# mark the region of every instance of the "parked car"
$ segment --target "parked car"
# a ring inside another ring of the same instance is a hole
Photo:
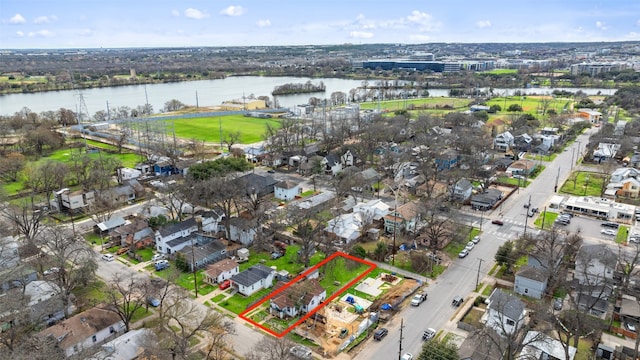
[[[418,293],[412,298],[411,303],[411,305],[416,306],[418,306],[427,299],[427,294],[425,293]]]
[[[529,203],[525,203],[524,206],[524,208],[528,209],[530,206],[530,204]]]
[[[152,256],[151,261],[155,262],[156,261],[163,260],[167,257],[163,254],[156,254]]]
[[[274,252],[272,253],[271,254],[271,259],[273,259],[274,260],[279,258],[283,256],[284,255],[280,252]]]
[[[492,224],[498,225],[501,226],[504,224],[501,220],[495,219],[496,220],[492,220]]]
[[[460,296],[455,296],[452,302],[452,305],[456,307],[460,306],[464,301],[464,299]]]
[[[423,332],[422,339],[422,340],[426,341],[430,340],[434,338],[436,334],[436,330],[432,328],[428,328]]]
[[[388,336],[388,330],[385,328],[380,328],[375,331],[374,336],[373,335],[374,340],[381,341],[387,334]]]
[[[112,254],[103,254],[102,257],[103,260],[108,261],[113,261],[115,258],[116,257]]]
[[[160,305],[160,300],[154,297],[148,297],[147,300],[150,306],[155,307],[161,306]]]
[[[619,224],[612,222],[604,222],[600,225],[603,227],[606,227],[618,229],[619,228]]]
[[[561,298],[555,298],[553,306],[554,311],[555,310],[562,310],[563,304],[563,299]]]
[[[225,280],[219,284],[219,288],[222,290],[224,290],[230,287],[231,285],[231,281],[227,279],[228,280]]]
[[[617,235],[617,231],[612,229],[602,229],[601,232],[602,234],[611,236],[615,236]]]
[[[160,260],[156,262],[155,262],[154,266],[156,271],[160,271],[169,268],[170,266],[169,262],[166,260]]]
[[[475,243],[471,241],[469,241],[466,246],[465,249],[469,251],[470,251],[475,247]]]
[[[538,208],[534,207],[532,208],[531,209],[532,214],[533,213],[537,213],[538,212]]]
[[[459,258],[465,258],[469,253],[469,252],[466,248],[461,251],[460,252],[458,255]]]
[[[413,355],[410,353],[405,353],[401,358],[401,360],[411,360],[413,359]]]
[[[118,249],[116,253],[118,254],[116,255],[120,255],[125,253],[129,251],[129,248],[127,247],[123,247],[119,249]]]
[[[480,240],[480,236],[474,236],[471,241],[475,244],[478,244]]]
[[[295,358],[308,360],[312,359],[312,351],[308,347],[300,345],[295,345],[297,346],[293,346],[290,350],[290,354],[294,356]]]
[[[627,330],[632,332],[636,332],[636,328],[635,324],[629,323],[630,322],[625,322],[625,327]]]

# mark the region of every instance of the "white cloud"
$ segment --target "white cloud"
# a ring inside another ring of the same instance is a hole
[[[428,24],[432,19],[432,16],[424,12],[421,12],[417,10],[413,10],[415,11],[412,11],[411,15],[407,16],[407,20],[412,23],[414,23],[424,25]]]
[[[198,20],[204,19],[209,17],[209,14],[200,10],[192,8],[187,8],[184,12],[185,17]]]
[[[174,17],[179,17],[180,15],[180,14],[179,10],[174,9],[171,11],[171,15]]]
[[[38,24],[42,24],[49,23],[53,21],[57,20],[57,16],[53,15],[51,16],[42,16],[36,17],[33,21],[33,23]]]
[[[240,6],[236,6],[232,5],[220,11],[221,16],[222,15],[231,16],[240,16],[246,13],[246,9]]]
[[[258,27],[267,27],[271,26],[271,21],[268,19],[264,19],[266,20],[258,20],[256,23]]]
[[[42,30],[34,32],[29,32],[28,35],[30,37],[52,37],[54,34],[48,30]]]
[[[481,20],[476,22],[476,26],[479,28],[488,28],[492,26],[491,21],[487,20]]]
[[[597,28],[603,30],[607,30],[608,28],[608,26],[604,23],[600,21],[596,21],[596,23],[595,24]]]
[[[12,24],[21,24],[26,22],[26,20],[21,14],[17,13],[17,14],[10,18],[9,22]]]
[[[431,40],[431,39],[432,38],[427,35],[415,34],[411,34],[409,37],[410,40],[414,42],[427,42]]]
[[[16,34],[18,37],[23,37],[25,35],[24,32],[20,31],[17,31]]]
[[[372,38],[374,34],[370,32],[360,31],[351,31],[350,33],[350,37],[355,38],[360,38],[367,39]]]

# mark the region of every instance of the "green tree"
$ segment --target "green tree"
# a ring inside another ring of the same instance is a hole
[[[175,263],[177,268],[185,272],[187,272],[190,270],[187,262],[185,257],[182,253],[178,252],[176,255]]]
[[[512,112],[522,112],[523,110],[521,105],[517,104],[512,104],[508,107],[507,111]]]
[[[500,105],[496,104],[492,105],[491,105],[488,112],[491,113],[496,113],[501,111],[502,109]]]
[[[357,245],[353,247],[350,252],[350,255],[361,258],[365,258],[367,254],[366,255],[366,251],[361,245]]]
[[[386,244],[381,241],[377,243],[377,244],[373,254],[373,258],[377,261],[383,261],[388,252],[388,248]]]
[[[513,261],[514,249],[514,245],[512,241],[508,241],[501,245],[498,249],[495,256],[495,260],[497,264],[501,266],[505,266],[508,272],[513,264],[514,260]]]

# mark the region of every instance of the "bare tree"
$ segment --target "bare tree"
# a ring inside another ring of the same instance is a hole
[[[54,263],[59,270],[54,273],[54,281],[59,289],[59,294],[65,306],[65,316],[69,315],[68,311],[72,303],[73,291],[88,284],[94,278],[97,267],[94,253],[83,239],[74,236],[68,228],[47,226],[40,235],[38,242],[43,252],[47,254],[48,260]]]
[[[123,275],[118,273],[110,283],[106,295],[107,301],[107,305],[106,309],[117,314],[123,322],[127,333],[130,329],[131,323],[134,316],[137,312],[144,309],[146,301],[146,290],[149,288],[144,285],[144,280],[135,277],[135,274]]]
[[[252,349],[247,359],[250,360],[283,360],[291,358],[290,350],[296,344],[285,337],[280,338],[270,337],[266,337],[259,341]]]
[[[33,202],[28,200],[17,203],[11,203],[4,201],[0,202],[0,216],[4,217],[16,230],[20,235],[24,236],[26,242],[30,245],[35,246],[36,240],[44,225],[44,221],[47,217],[47,212],[43,211],[33,211]]]
[[[232,132],[228,132],[224,138],[224,142],[227,146],[227,149],[230,153],[232,150],[233,145],[234,145],[239,142],[241,135],[240,131],[236,131]]]
[[[226,238],[229,239],[230,235],[230,220],[233,214],[235,214],[240,207],[239,202],[242,196],[246,196],[246,186],[243,186],[242,181],[238,181],[234,176],[228,176],[224,177],[213,177],[207,180],[195,183],[190,193],[194,203],[202,203],[207,207],[216,207],[222,209],[225,215],[223,222],[226,233]]]

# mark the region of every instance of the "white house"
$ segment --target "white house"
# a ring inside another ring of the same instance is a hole
[[[315,278],[305,280],[296,282],[279,293],[270,300],[270,313],[282,318],[287,317],[294,317],[301,313],[308,313],[320,305],[320,303],[326,299],[326,290],[321,286],[319,281]],[[281,287],[285,283],[279,283]]]
[[[606,143],[599,143],[597,148],[593,152],[593,160],[600,162],[609,160],[614,158],[621,146],[620,144]]]
[[[165,226],[156,231],[155,235],[156,247],[157,251],[164,254],[170,254],[180,250],[191,243],[189,236],[198,231],[198,225],[195,218],[190,218],[178,223]]]
[[[502,133],[497,135],[496,136],[494,140],[494,149],[502,151],[506,151],[511,148],[514,144],[515,138],[509,131],[506,131]]]
[[[54,198],[50,202],[51,205],[59,211],[77,212],[93,203],[95,200],[95,195],[94,191],[88,191],[78,190],[73,192],[66,188],[65,188],[58,191],[54,192]]]
[[[359,238],[364,224],[362,215],[358,211],[353,213],[343,214],[328,221],[325,232],[334,236],[344,243],[348,243]]]
[[[567,359],[563,345],[559,340],[552,338],[545,334],[537,331],[528,331],[523,342],[524,346],[517,359],[546,359],[550,360],[555,359],[573,360],[577,352],[576,348],[569,345],[568,352],[569,357]]]
[[[298,184],[294,184],[294,183],[288,180],[284,180],[279,182],[274,185],[274,194],[275,198],[282,200],[287,201],[291,200],[295,198],[295,196],[300,195],[301,189]]]
[[[640,178],[640,170],[633,168],[628,167],[624,167],[622,168],[618,168],[611,174],[609,182],[614,183],[621,182],[626,179],[631,178],[637,179]]]
[[[343,166],[345,167],[354,166],[356,162],[356,157],[354,153],[350,150],[346,150],[344,154],[340,157],[340,161]]]
[[[275,274],[275,270],[260,264],[256,264],[244,271],[232,276],[231,279],[232,284],[237,288],[239,293],[246,296],[249,296],[262,289],[270,288],[273,284]]]
[[[606,245],[602,244],[596,245],[582,245],[576,256],[574,278],[577,282],[576,289],[574,293],[576,303],[581,307],[588,308],[591,313],[598,316],[603,314],[609,309],[608,300],[613,291],[614,275],[618,260],[616,253]]]
[[[526,313],[525,304],[513,295],[505,293],[499,289],[495,289],[487,300],[488,304],[486,314],[482,317],[486,319],[485,326],[492,328],[500,335],[512,334],[520,328],[524,323]]]
[[[546,290],[548,283],[548,276],[546,271],[540,268],[528,265],[526,265],[521,267],[515,275],[514,288],[515,292],[522,295],[538,299],[542,298]]]
[[[204,274],[205,281],[211,284],[219,284],[226,280],[231,279],[231,277],[239,273],[239,264],[235,261],[231,259],[224,259],[214,263],[208,265]]]
[[[321,159],[320,164],[324,167],[325,171],[325,173],[331,174],[335,176],[336,175],[341,171],[342,171],[343,167],[342,163],[340,162],[340,158],[334,154],[328,154],[328,155]]]
[[[50,336],[58,341],[58,346],[63,349],[67,357],[72,356],[97,345],[101,344],[105,341],[114,339],[120,333],[124,331],[125,325],[118,315],[114,312],[99,308],[92,308],[76,315],[44,330],[40,334],[43,336]]]
[[[127,180],[136,179],[142,176],[142,171],[138,169],[127,168],[121,167],[123,168],[117,168],[117,172],[116,170],[118,182],[122,184],[123,182]]]
[[[389,214],[391,210],[390,206],[385,203],[380,199],[373,199],[366,202],[367,203],[360,202],[353,207],[353,213],[359,213],[362,215],[362,219],[366,222],[377,221],[381,220],[385,215]]]
[[[469,199],[472,194],[473,186],[470,181],[465,178],[461,178],[453,187],[452,192],[452,198],[457,201],[463,202]]]
[[[257,226],[253,220],[242,217],[234,217],[229,220],[229,239],[235,242],[248,246],[252,244],[255,239],[257,235]]]
[[[138,359],[148,343],[150,339],[154,334],[152,330],[145,328],[132,330],[102,345],[101,350],[90,358],[88,360],[131,360]]]
[[[201,227],[203,232],[213,232],[213,233],[224,230],[221,224],[225,216],[224,212],[221,208],[217,208],[205,212],[195,217],[201,223]]]

